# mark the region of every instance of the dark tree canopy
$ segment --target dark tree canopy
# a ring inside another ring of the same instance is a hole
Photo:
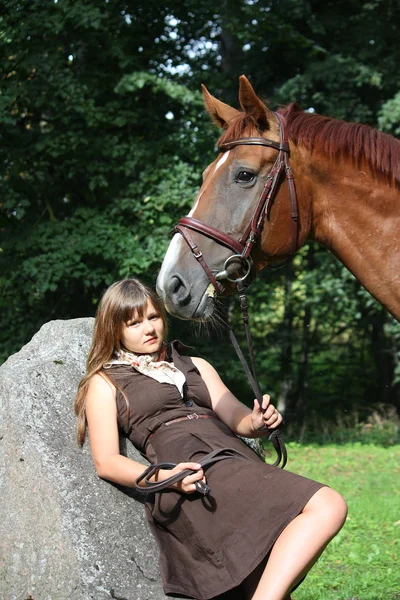
[[[213,146],[218,134],[204,113],[199,83],[204,83],[221,100],[237,105],[237,77],[244,72],[273,108],[296,100],[305,109],[352,121],[360,121],[396,135],[400,134],[400,47],[398,43],[400,12],[395,0],[320,2],[301,0],[233,0],[213,3],[189,0],[139,3],[131,1],[14,0],[3,3],[0,15],[1,89],[0,99],[1,141],[0,267],[1,353],[3,359],[21,347],[45,321],[91,315],[103,290],[114,280],[134,273],[153,284],[174,223],[189,209],[198,188],[202,170],[213,158]],[[303,422],[305,413],[333,417],[337,410],[365,409],[378,402],[399,405],[400,358],[398,325],[364,292],[350,274],[323,249],[310,245],[281,274],[264,273],[254,286],[251,299],[259,367],[263,388],[273,391],[294,421]],[[238,366],[222,338],[201,341],[187,325],[174,323],[173,328],[215,363],[240,396],[251,397]],[[239,329],[237,309],[231,304],[228,312],[233,323]]]

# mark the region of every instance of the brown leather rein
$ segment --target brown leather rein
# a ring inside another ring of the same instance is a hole
[[[278,113],[273,113],[278,121],[280,133],[280,143],[266,138],[250,137],[236,138],[217,147],[221,153],[240,145],[259,145],[273,148],[278,151],[278,155],[268,175],[260,198],[249,223],[238,241],[227,234],[197,219],[188,216],[181,218],[175,227],[174,232],[181,234],[196,259],[206,273],[217,294],[223,292],[218,282],[224,279],[236,283],[240,299],[242,313],[252,367],[252,371],[248,366],[240,347],[231,329],[229,328],[230,339],[242,364],[262,411],[262,394],[256,377],[253,345],[250,331],[247,304],[244,289],[252,268],[251,253],[261,234],[265,220],[269,218],[271,207],[279,189],[283,173],[285,174],[289,189],[292,236],[290,253],[286,259],[278,265],[271,265],[272,268],[281,267],[289,261],[296,251],[298,242],[298,205],[293,175],[289,162],[289,147],[286,131],[284,117]],[[207,264],[200,249],[191,237],[189,229],[205,236],[219,244],[230,249],[235,253],[226,259],[223,270],[214,274]],[[280,430],[274,430],[269,437],[273,444],[278,456],[274,465],[284,467],[287,461],[287,454]],[[244,265],[245,275],[238,278],[233,278],[229,275],[228,268],[230,263],[239,261]]]

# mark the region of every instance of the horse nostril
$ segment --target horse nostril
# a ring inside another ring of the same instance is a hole
[[[172,293],[173,294],[177,293],[179,289],[183,284],[183,283],[179,277],[178,276],[174,276],[171,280],[170,290]]]
[[[173,301],[181,306],[185,306],[189,303],[191,299],[191,295],[189,290],[183,279],[179,275],[175,275],[170,279],[169,290],[172,297]]]

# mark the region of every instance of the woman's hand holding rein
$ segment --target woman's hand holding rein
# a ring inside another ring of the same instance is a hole
[[[270,396],[266,393],[263,397],[262,407],[263,411],[261,409],[257,400],[254,400],[254,405],[251,417],[251,422],[254,433],[258,435],[262,434],[264,429],[267,435],[267,429],[276,429],[282,422],[282,416],[274,406],[270,402]]]
[[[201,481],[206,484],[204,472],[200,464],[193,462],[178,463],[173,469],[160,469],[157,474],[151,479],[158,482],[163,481],[187,469],[194,471],[193,473],[187,476],[182,480],[169,486],[169,487],[183,493],[190,494],[195,493],[197,490],[195,484],[196,481]]]
[[[275,429],[282,423],[282,417],[275,407],[270,402],[270,395],[264,394],[262,404],[265,411],[261,411],[258,403],[255,399],[253,411],[237,399],[233,394],[225,385],[214,368],[206,361],[198,357],[192,357],[192,360],[198,369],[210,395],[213,410],[217,415],[235,434],[245,437],[261,437],[268,434],[268,429]]]

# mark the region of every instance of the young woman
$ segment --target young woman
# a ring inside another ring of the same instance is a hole
[[[180,355],[184,347],[179,342],[165,343],[167,325],[163,308],[155,292],[136,279],[127,279],[113,284],[104,294],[97,312],[93,341],[87,364],[87,373],[80,383],[75,406],[78,422],[78,443],[83,444],[88,424],[91,449],[97,472],[102,478],[127,486],[133,486],[135,481],[146,469],[144,465],[119,454],[119,433],[126,435],[151,463],[176,462],[174,470],[159,470],[156,481],[161,481],[188,468],[193,472],[165,491],[157,493],[146,504],[146,515],[160,548],[160,562],[165,593],[205,600],[218,597],[251,600],[284,600],[305,576],[332,537],[341,529],[346,517],[346,504],[339,494],[322,484],[266,464],[236,436],[260,437],[281,423],[282,417],[271,403],[268,395],[263,396],[264,414],[255,401],[253,411],[243,405],[227,388],[211,365],[202,359]],[[228,447],[241,454],[214,464],[203,471],[198,461],[213,450]],[[196,481],[207,482],[211,491],[204,497],[196,489]]]

